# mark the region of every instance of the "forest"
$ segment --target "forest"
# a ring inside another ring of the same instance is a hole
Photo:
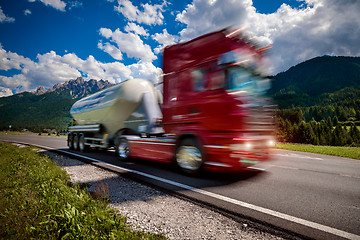
[[[323,56],[308,60],[272,77],[273,85],[268,94],[278,106],[276,114],[276,120],[277,126],[276,133],[278,141],[319,145],[348,146],[360,146],[360,57],[341,57]]]
[[[355,146],[360,147],[360,112],[351,108],[350,114],[345,114],[347,113],[344,108],[340,106],[335,107],[329,106],[323,107],[315,106],[317,107],[301,108],[295,108],[282,110],[278,110],[276,116],[276,123],[277,125],[276,134],[278,141],[283,142],[303,143],[307,144],[320,145],[343,146]],[[310,121],[306,121],[307,117],[312,119]],[[344,121],[339,121],[339,119],[346,120]]]

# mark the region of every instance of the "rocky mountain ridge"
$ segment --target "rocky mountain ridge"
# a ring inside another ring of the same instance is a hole
[[[113,85],[113,84],[106,80],[99,80],[91,79],[87,81],[86,81],[81,77],[77,77],[79,78],[69,80],[63,83],[58,83],[54,85],[54,86],[47,90],[42,86],[38,87],[33,93],[37,95],[42,95],[46,93],[50,93],[56,91],[70,90],[70,93],[73,98],[81,98],[91,93],[93,93],[110,86]]]

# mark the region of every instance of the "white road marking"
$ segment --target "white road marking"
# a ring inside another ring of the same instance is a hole
[[[290,153],[286,154],[275,153],[271,155],[273,155],[287,157],[296,158],[309,159],[323,161],[324,159],[322,158],[314,157],[303,155]]]
[[[360,179],[360,177],[356,176],[354,176],[343,174],[339,174],[339,175],[344,177],[355,178]]]
[[[360,235],[358,235],[347,232],[327,226],[306,220],[289,215],[265,208],[231,198],[190,186],[170,180],[162,178],[149,174],[135,170],[133,170],[110,164],[99,160],[74,153],[53,148],[34,144],[29,144],[31,145],[50,150],[61,152],[72,155],[87,159],[92,161],[97,162],[113,167],[117,168],[123,171],[134,173],[152,179],[195,192],[224,201],[243,207],[263,213],[302,225],[338,236],[349,239],[355,239],[360,240]],[[22,143],[27,145],[27,143]]]
[[[285,166],[275,165],[270,164],[269,166],[272,167],[276,167],[286,169],[299,170],[299,168]]]
[[[262,171],[266,171],[266,169],[257,167],[247,167],[248,169],[252,169]]]

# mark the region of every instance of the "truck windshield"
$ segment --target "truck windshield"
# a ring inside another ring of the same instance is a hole
[[[262,94],[266,92],[270,87],[270,83],[269,79],[263,78],[257,75],[256,75],[240,66],[233,66],[227,69],[228,91],[243,91],[254,94]]]

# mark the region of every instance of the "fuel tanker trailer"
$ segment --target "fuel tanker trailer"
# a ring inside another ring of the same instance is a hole
[[[84,98],[76,102],[72,107],[70,112],[78,125],[69,127],[68,142],[70,148],[82,151],[84,151],[90,146],[104,148],[108,148],[115,145],[117,136],[125,134],[163,134],[163,129],[157,125],[157,120],[163,118],[159,106],[162,102],[162,95],[154,86],[151,82],[143,79],[131,79]]]
[[[184,173],[195,174],[203,169],[213,171],[240,171],[259,162],[268,160],[271,148],[274,144],[274,105],[264,94],[270,85],[264,70],[266,59],[265,50],[258,48],[238,30],[232,31],[226,29],[204,35],[192,40],[166,47],[163,54],[163,72],[162,93],[157,89],[152,82],[144,79],[130,79],[77,101],[72,107],[70,111],[77,125],[69,127],[68,144],[70,149],[84,151],[91,147],[108,149],[113,148],[121,161],[132,157],[167,163],[175,163]]]

